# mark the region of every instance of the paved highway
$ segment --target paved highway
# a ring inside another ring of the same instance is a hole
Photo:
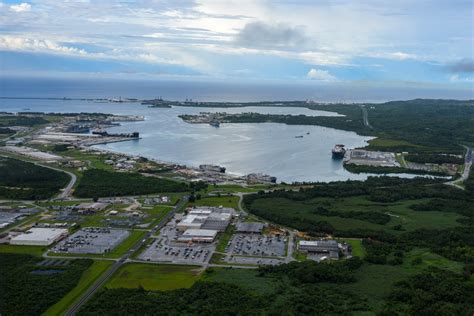
[[[144,238],[140,240],[134,245],[119,259],[113,264],[111,268],[104,273],[79,299],[78,301],[73,304],[65,314],[67,316],[75,315],[80,308],[94,295],[96,291],[100,289],[117,270],[137,251],[142,247],[148,238],[149,238],[162,228],[175,214],[177,210],[178,210],[186,204],[188,200],[188,196],[184,196],[174,208],[171,212],[166,215],[159,223],[146,234]]]

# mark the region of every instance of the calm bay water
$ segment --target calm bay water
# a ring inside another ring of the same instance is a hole
[[[206,124],[187,124],[177,117],[181,114],[196,114],[202,111],[211,112],[227,112],[231,113],[254,112],[270,114],[338,115],[330,112],[315,111],[304,108],[248,107],[236,108],[207,108],[177,107],[167,109],[151,108],[135,103],[97,103],[93,101],[20,99],[0,99],[0,111],[18,112],[26,110],[44,112],[97,112],[119,114],[145,115],[145,121],[122,123],[122,126],[111,128],[111,132],[124,132],[139,131],[142,139],[134,141],[100,145],[99,148],[130,154],[139,155],[163,161],[195,166],[206,163],[224,165],[229,173],[240,175],[256,172],[263,172],[277,177],[279,181],[333,181],[351,179],[366,179],[366,174],[352,174],[343,169],[341,161],[334,161],[331,156],[331,150],[334,144],[341,143],[350,148],[364,146],[370,138],[351,132],[316,126],[294,126],[270,123],[260,124],[222,124],[219,129]],[[87,86],[60,84],[55,85],[38,83],[30,89],[20,91],[18,86],[7,83],[2,88],[0,96],[83,97],[105,98],[122,96],[143,98],[154,97],[146,88],[141,95],[140,90],[107,86]],[[250,94],[243,93],[237,100],[232,94],[242,93],[234,90],[226,91],[209,89],[201,91],[197,85],[181,92],[181,97],[169,97],[179,93],[175,86],[170,90],[161,90],[159,94],[171,99],[181,100],[188,96],[200,100],[252,101],[278,99],[282,100],[303,99],[290,94],[280,98],[281,91],[274,90],[273,98],[267,96],[267,90],[261,95],[252,90]],[[301,135],[305,137],[294,138]]]

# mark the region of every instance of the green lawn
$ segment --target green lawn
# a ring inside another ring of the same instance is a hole
[[[294,251],[293,253],[293,257],[298,261],[306,261],[307,259],[307,254],[306,252]]]
[[[15,245],[11,245],[1,244],[0,247],[0,253],[12,253],[23,254],[27,254],[35,256],[42,256],[43,253],[47,251],[47,247],[37,246],[31,246]]]
[[[43,315],[49,316],[58,315],[64,315],[64,313],[67,309],[70,306],[79,298],[81,294],[93,284],[113,263],[112,261],[95,261],[83,274],[79,282],[76,287],[65,296],[57,303],[48,309]]]
[[[221,252],[225,252],[225,249],[228,243],[232,236],[235,232],[235,226],[231,225],[229,225],[225,231],[226,232],[224,232],[220,234],[219,241],[216,247],[216,251]]]
[[[215,206],[217,207],[222,205],[224,207],[230,207],[236,209],[238,208],[238,205],[239,197],[235,196],[223,196],[219,197],[215,196],[210,196],[212,197],[204,197],[199,200],[197,200],[193,203],[189,203],[189,205],[202,206]]]
[[[400,146],[415,147],[420,147],[419,145],[413,144],[403,140],[388,139],[382,138],[376,138],[369,141],[368,140],[369,146],[382,147],[396,147]]]
[[[147,290],[157,290],[164,291],[191,287],[201,276],[201,272],[200,267],[195,266],[175,265],[166,265],[139,263],[130,263],[121,267],[111,278],[106,285],[107,288],[135,288],[142,287]]]
[[[361,258],[364,258],[366,254],[366,251],[362,243],[362,240],[360,239],[338,239],[339,242],[345,242],[351,245],[352,247],[352,254],[353,256],[357,256]]]
[[[235,192],[258,192],[258,191],[277,187],[277,185],[259,185],[247,186],[231,185],[225,184],[227,185],[217,185],[213,187],[211,185],[209,188],[210,191],[214,191]]]

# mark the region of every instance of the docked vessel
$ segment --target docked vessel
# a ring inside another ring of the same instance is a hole
[[[214,127],[218,127],[220,126],[220,122],[216,120],[213,120],[209,122],[210,125]]]
[[[345,145],[340,144],[336,144],[332,150],[332,157],[335,159],[340,159],[344,158],[344,156],[346,152]]]
[[[217,165],[215,165],[203,164],[199,166],[199,168],[200,170],[208,172],[225,173],[226,169],[227,168]]]

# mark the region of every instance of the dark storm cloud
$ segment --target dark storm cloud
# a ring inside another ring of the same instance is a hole
[[[303,30],[299,28],[290,26],[283,24],[268,24],[261,22],[252,22],[245,25],[245,26],[236,37],[235,40],[236,44],[246,47],[261,48],[286,49],[291,49],[295,47],[304,45],[307,42],[307,38]]]
[[[453,63],[447,66],[447,68],[450,72],[457,73],[474,73],[474,59],[463,59],[461,60]]]

